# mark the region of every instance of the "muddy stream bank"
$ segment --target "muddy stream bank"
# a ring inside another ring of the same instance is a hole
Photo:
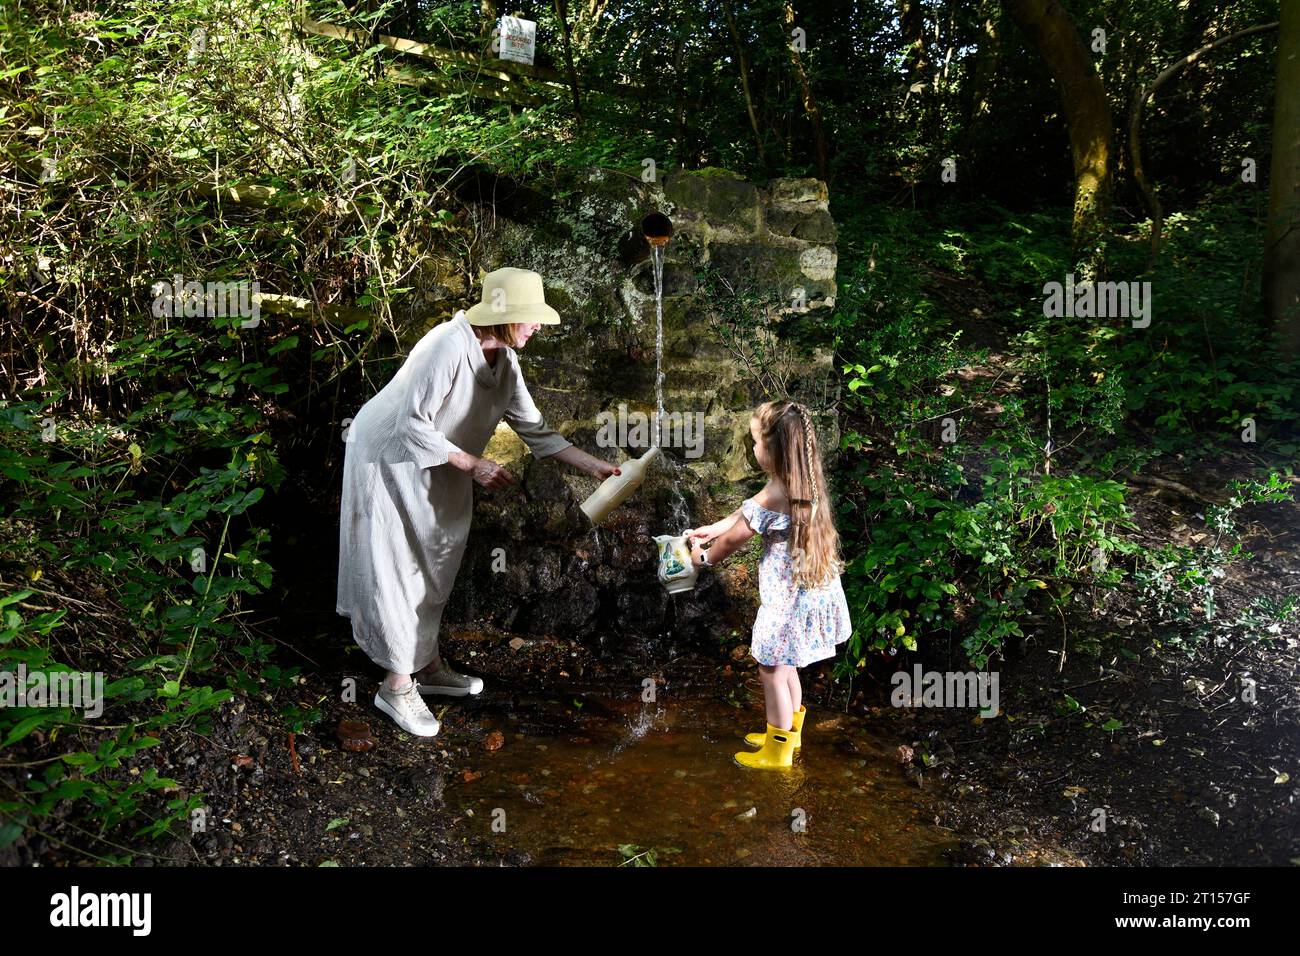
[[[485,676],[486,692],[472,699],[427,698],[444,725],[438,737],[422,740],[404,733],[370,706],[376,680],[367,661],[333,628],[301,646],[315,663],[304,667],[301,702],[317,702],[322,721],[296,736],[291,754],[279,717],[254,698],[234,706],[190,768],[222,779],[209,785],[214,811],[227,825],[191,841],[207,862],[366,865],[453,863],[475,865],[945,865],[959,844],[959,834],[936,825],[928,796],[904,770],[896,733],[844,712],[845,696],[834,701],[823,678],[808,679],[805,744],[790,772],[753,772],[732,762],[746,732],[763,727],[761,691],[753,669],[732,662],[730,652],[653,646],[636,653],[591,650],[579,642],[455,626],[443,629],[444,653],[464,669]],[[341,719],[368,723],[375,745],[366,752],[347,752],[336,731]],[[339,682],[356,680],[356,703],[339,699]]]

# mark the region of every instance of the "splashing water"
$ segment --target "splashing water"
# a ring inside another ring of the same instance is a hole
[[[657,726],[663,730],[662,722],[665,715],[665,708],[648,702],[644,702],[641,710],[629,719],[626,732],[613,748],[609,757],[616,756],[632,745],[642,740],[649,732]]]
[[[662,427],[665,410],[664,398],[663,343],[663,272],[665,257],[665,245],[653,242],[651,246],[656,310],[656,372],[655,377],[656,409],[652,439],[654,446],[662,448]],[[674,459],[661,452],[659,458],[662,465],[669,472],[671,489],[673,493],[671,528],[675,531],[685,530],[690,524],[689,512],[680,485],[682,465]]]
[[[661,455],[664,466],[670,473],[670,486],[673,493],[672,508],[672,513],[670,521],[670,530],[675,533],[686,530],[690,525],[690,518],[684,495],[681,490],[680,483],[681,474],[684,469],[684,465],[673,458]]]

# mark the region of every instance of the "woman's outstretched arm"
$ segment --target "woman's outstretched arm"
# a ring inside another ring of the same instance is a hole
[[[557,460],[581,469],[596,478],[602,480],[608,476],[620,473],[618,466],[604,461],[593,456],[574,445],[570,445],[551,456]]]

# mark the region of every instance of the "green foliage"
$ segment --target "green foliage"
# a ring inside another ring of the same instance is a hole
[[[1254,420],[1258,431],[1257,448],[1291,458],[1300,447],[1295,437],[1300,420],[1300,362],[1281,357],[1263,320],[1258,281],[1259,226],[1249,198],[1231,188],[1212,191],[1194,209],[1169,216],[1161,262],[1152,276],[1154,305],[1151,327],[1118,336],[1109,343],[1104,361],[1125,371],[1127,412],[1151,429],[1153,441],[1162,449],[1185,449],[1191,440],[1206,448],[1223,445],[1241,447],[1245,419]],[[1136,269],[1131,260],[1146,250],[1138,241],[1130,253],[1119,261],[1119,268]]]
[[[1142,555],[1133,577],[1143,605],[1156,621],[1176,625],[1166,642],[1194,653],[1200,642],[1235,632],[1266,641],[1279,635],[1282,625],[1295,618],[1300,604],[1294,599],[1283,600],[1257,599],[1235,619],[1221,619],[1216,599],[1217,588],[1231,564],[1251,557],[1237,540],[1226,546],[1228,540],[1236,535],[1235,515],[1245,506],[1293,500],[1288,487],[1275,472],[1265,480],[1230,482],[1227,502],[1206,508],[1205,523],[1215,536],[1210,542],[1187,545],[1164,545]]]
[[[1108,476],[1195,440],[1203,451],[1240,444],[1242,417],[1257,419],[1260,452],[1287,455],[1294,450],[1296,369],[1279,360],[1258,324],[1258,295],[1246,294],[1259,257],[1252,214],[1239,196],[1223,195],[1192,212],[1172,217],[1165,261],[1153,277],[1152,325],[1134,330],[1127,321],[1044,317],[1044,283],[1065,280],[1070,258],[1057,213],[1013,212],[982,201],[949,208],[940,227],[925,214],[886,208],[861,214],[851,198],[841,205],[841,297],[831,324],[838,336],[845,397],[840,522],[847,557],[844,582],[856,628],[839,672],[862,666],[868,654],[916,648],[926,637],[956,636],[975,667],[982,667],[1029,617],[1055,616],[1079,587],[1119,587],[1134,566],[1140,594],[1173,616],[1213,611],[1213,583],[1236,550],[1170,548],[1146,553],[1125,534],[1132,525],[1122,485]],[[990,362],[987,350],[962,347],[962,333],[981,323],[1008,340],[1002,375],[1015,371],[1016,387],[998,389],[964,371]],[[1115,243],[1111,268],[1117,280],[1136,267],[1146,248],[1140,231]],[[1218,538],[1230,531],[1232,513],[1264,492],[1240,491],[1225,509],[1209,509],[1207,519]],[[1247,612],[1264,634],[1290,610],[1270,604]],[[978,306],[939,297],[955,274]],[[1282,493],[1275,476],[1268,494]]]
[[[150,800],[148,795],[174,793],[179,786],[136,756],[181,727],[209,734],[212,714],[237,691],[273,692],[291,687],[298,671],[270,663],[270,647],[238,623],[244,603],[272,586],[272,569],[264,558],[268,532],[249,520],[265,492],[283,478],[258,403],[283,391],[275,367],[256,361],[233,361],[218,348],[234,334],[221,319],[208,336],[171,329],[121,340],[108,369],[121,393],[136,394],[138,405],[114,424],[75,415],[57,391],[42,399],[0,404],[0,469],[9,506],[0,527],[0,557],[8,566],[24,568],[29,585],[1,597],[0,671],[101,673],[104,677],[103,717],[85,717],[66,707],[0,708],[0,754],[21,754],[38,769],[21,790],[0,795],[0,814],[35,829],[65,801],[74,800],[103,837],[134,816],[147,818],[132,833],[155,837],[184,822],[200,798],[192,794]],[[57,641],[58,629],[68,624],[67,610],[24,613],[43,589],[67,578],[102,588],[101,613],[92,632],[69,644]],[[157,386],[180,378],[190,387],[155,391]]]
[[[986,260],[1015,255],[1002,240],[945,230],[937,242],[906,213],[845,221],[842,232],[854,250],[833,324],[840,338],[848,406],[843,446],[851,457],[837,480],[845,492],[839,517],[847,556],[843,580],[855,626],[840,672],[862,665],[870,652],[916,649],[918,640],[940,633],[958,633],[972,665],[982,669],[1008,638],[1020,636],[1022,617],[1065,600],[1077,575],[1091,576],[1109,552],[1125,548],[1116,531],[1128,523],[1121,484],[1081,474],[1047,473],[1042,434],[1035,436],[1022,399],[999,395],[1003,409],[993,434],[978,442],[963,441],[960,430],[975,426],[964,411],[990,398],[988,386],[957,374],[988,359],[985,350],[961,348],[958,322],[923,291],[921,261],[968,271]],[[958,440],[945,442],[934,425],[948,420]]]
[[[1049,475],[1041,472],[1042,451],[1030,445],[992,438],[981,447],[989,462],[976,500],[965,498],[961,468],[944,465],[928,476],[857,474],[856,481],[868,504],[845,515],[845,523],[866,528],[863,538],[854,540],[858,552],[846,563],[844,585],[854,612],[854,631],[842,670],[873,652],[898,647],[916,649],[918,638],[956,628],[962,635],[962,645],[973,666],[981,669],[1009,638],[1023,634],[1019,623],[1024,614],[1061,604],[1081,579],[1111,580],[1106,568],[1110,552],[1131,550],[1117,532],[1130,525],[1121,484],[1084,475]]]
[[[618,866],[645,867],[657,867],[659,854],[673,854],[682,852],[679,848],[644,848],[634,844],[620,844],[617,849],[623,860]]]

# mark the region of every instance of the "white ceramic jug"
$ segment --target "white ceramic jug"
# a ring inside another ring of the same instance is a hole
[[[692,561],[689,544],[685,536],[658,535],[654,537],[659,551],[658,578],[670,594],[692,590],[695,586],[698,572]]]

